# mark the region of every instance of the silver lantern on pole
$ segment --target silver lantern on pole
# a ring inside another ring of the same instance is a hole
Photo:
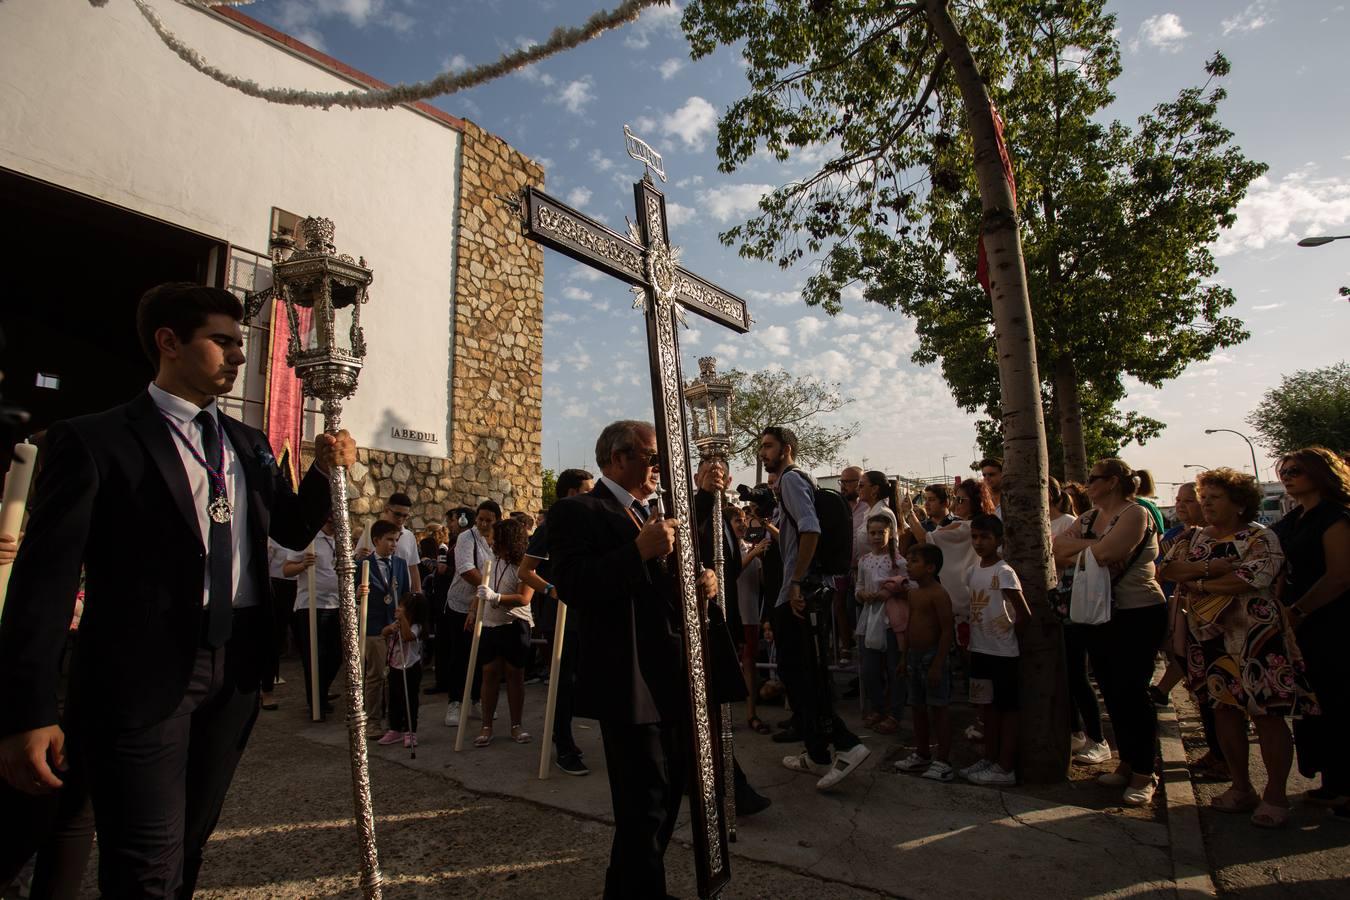
[[[320,400],[324,433],[335,434],[340,430],[343,402],[354,394],[366,350],[359,314],[374,275],[364,262],[336,252],[334,223],[328,218],[308,217],[299,223],[300,241],[293,249],[288,242],[273,245],[273,294],[283,302],[290,328],[287,362],[303,382],[305,394]],[[351,537],[346,466],[334,465],[330,471],[332,517],[335,529],[335,567],[339,585],[340,617],[348,685],[358,686],[362,683],[361,646],[364,623],[359,622],[354,586],[356,568]],[[361,885],[365,898],[381,898],[382,888],[375,835],[366,741],[367,720],[360,688],[347,690],[347,719],[356,819],[361,851]],[[310,329],[300,334],[300,308],[312,310]]]
[[[721,466],[724,473],[730,474],[728,460],[731,448],[731,409],[733,389],[731,381],[716,374],[716,357],[701,357],[698,361],[700,374],[685,387],[684,395],[689,408],[693,443],[699,450],[701,462],[713,460]],[[734,754],[731,705],[725,702],[720,709],[724,792],[724,811],[729,840],[736,841]],[[729,621],[726,599],[725,578],[725,545],[724,490],[715,493],[713,523],[713,564],[718,586],[716,602],[725,622]]]

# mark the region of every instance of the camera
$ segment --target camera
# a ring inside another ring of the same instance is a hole
[[[760,518],[767,519],[772,515],[777,506],[777,498],[769,487],[762,485],[750,488],[743,484],[737,484],[736,489],[741,502],[752,504],[755,508],[756,513]]]

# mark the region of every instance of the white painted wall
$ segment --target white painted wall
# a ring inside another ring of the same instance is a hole
[[[248,248],[266,252],[271,207],[334,219],[339,251],[364,257],[376,273],[369,304],[363,309],[369,352],[357,395],[348,403],[344,424],[362,446],[435,456],[448,454],[449,365],[460,136],[455,130],[408,109],[352,111],[285,107],[246,97],[195,72],[163,45],[131,3],[115,2],[96,9],[86,0],[15,0],[0,3],[0,166]],[[156,4],[167,25],[215,65],[266,85],[329,90],[350,90],[352,83],[219,18],[169,1]],[[437,433],[439,444],[418,444],[390,438],[391,426]]]

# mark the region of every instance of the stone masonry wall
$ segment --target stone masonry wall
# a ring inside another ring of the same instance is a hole
[[[501,201],[527,184],[543,185],[543,169],[499,139],[466,120],[463,136],[454,318],[452,409],[449,459],[358,447],[358,462],[350,469],[351,509],[358,530],[380,513],[387,498],[396,491],[406,492],[413,501],[412,529],[443,521],[445,510],[459,505],[474,507],[483,499],[494,499],[506,510],[537,512],[541,504],[543,248],[522,236],[518,218]],[[302,455],[306,467],[312,457],[312,447],[306,446]]]
[[[463,134],[457,259],[450,467],[451,495],[467,506],[487,497],[496,500],[507,510],[537,510],[542,500],[541,467],[543,316],[543,248],[522,236],[519,219],[502,201],[528,184],[543,185],[543,169],[499,139],[466,120]]]

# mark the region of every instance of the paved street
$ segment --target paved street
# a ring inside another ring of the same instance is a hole
[[[784,747],[739,727],[738,749],[751,781],[775,802],[768,811],[741,824],[728,897],[843,898],[885,897],[936,898],[1011,896],[1177,897],[1164,800],[1145,810],[1122,810],[1117,792],[1096,787],[1091,771],[1075,770],[1075,779],[1058,786],[999,791],[962,784],[940,785],[892,772],[889,763],[902,753],[903,739],[866,737],[875,754],[856,775],[831,794],[817,794],[810,781],[778,766]],[[594,772],[589,777],[536,779],[544,689],[527,687],[526,724],[537,740],[521,746],[499,737],[490,748],[452,752],[454,732],[441,724],[444,697],[426,697],[417,760],[401,747],[370,747],[382,867],[389,897],[598,897],[610,841],[609,801],[597,728],[579,720],[576,735]],[[282,710],[263,714],[209,849],[199,897],[358,897],[345,729],[339,720],[313,725],[294,700],[300,670],[287,661],[288,685],[278,690]],[[1350,829],[1338,829],[1317,810],[1297,809],[1292,828],[1275,834],[1255,830],[1241,817],[1222,816],[1201,807],[1200,818],[1217,888],[1231,896],[1320,898],[1343,897],[1350,865]],[[686,815],[667,859],[672,893],[686,898],[696,895]],[[974,758],[969,742],[957,739],[956,763]],[[765,721],[781,719],[782,709],[768,708]],[[1188,710],[1180,710],[1183,731],[1189,728]],[[1201,803],[1218,790],[1202,786]],[[970,710],[957,707],[963,729]]]

